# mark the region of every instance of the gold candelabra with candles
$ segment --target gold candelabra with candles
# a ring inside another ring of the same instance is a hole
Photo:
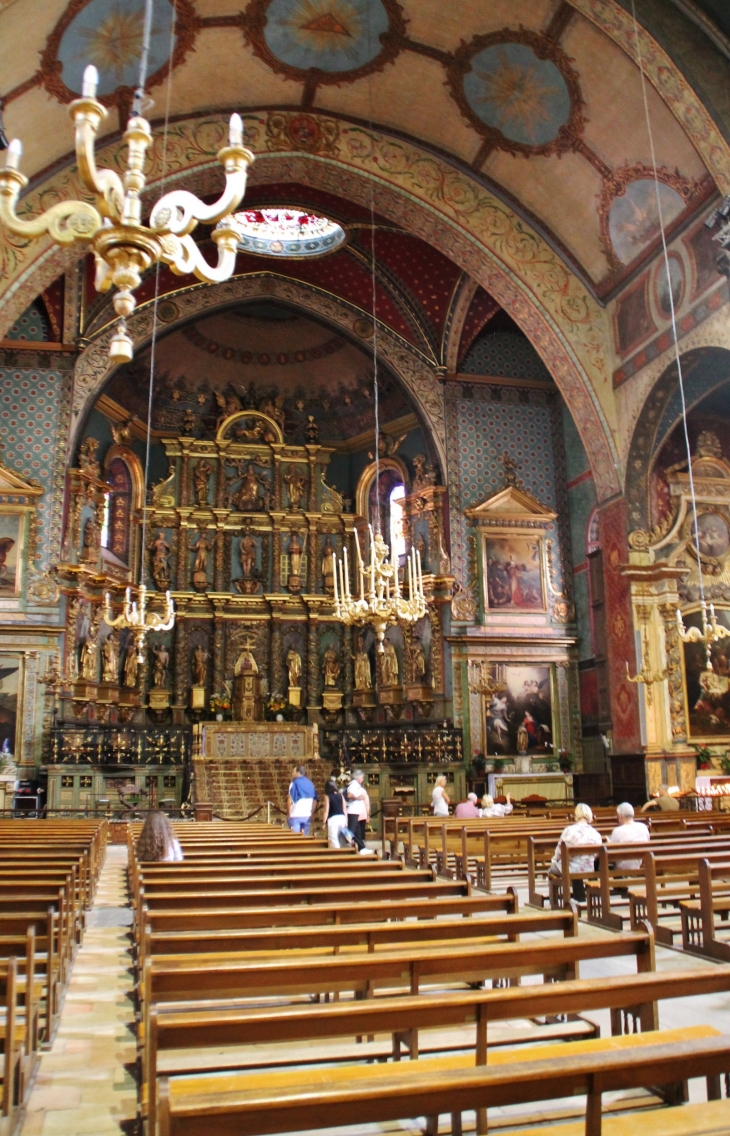
[[[16,210],[19,197],[29,180],[18,170],[23,146],[18,138],[9,142],[5,167],[0,173],[0,221],[11,233],[31,241],[47,234],[59,245],[69,245],[76,241],[88,243],[96,259],[96,289],[102,293],[115,286],[114,307],[120,320],[109,347],[109,358],[118,364],[133,358],[133,344],[125,323],[136,307],[134,292],[141,282],[142,274],[157,262],[168,265],[178,276],[191,273],[206,283],[226,281],[234,272],[240,229],[232,214],[244,197],[248,168],[255,156],[243,146],[243,126],[240,114],[231,115],[228,144],[217,153],[226,175],[226,186],[219,200],[209,206],[187,190],[173,190],[162,197],[152,209],[147,226],[142,223],[142,195],[146,182],[144,167],[146,152],[153,140],[148,120],[136,112],[129,118],[123,139],[128,148],[127,167],[121,178],[114,170],[96,168],[94,148],[99,126],[109,112],[96,97],[98,71],[92,64],[84,70],[82,95],[68,107],[75,126],[75,146],[79,172],[95,203],[71,199],[54,204],[37,217],[19,217]],[[218,249],[218,264],[208,264],[191,235],[198,223],[217,224],[211,236]]]
[[[468,660],[468,687],[471,693],[479,693],[486,697],[506,691],[507,683],[504,677],[504,664],[491,664],[488,660],[473,660]]]
[[[712,644],[723,638],[730,637],[730,630],[718,623],[713,603],[707,604],[703,598],[701,602],[702,622],[702,627],[685,627],[680,608],[676,610],[677,625],[679,636],[683,642],[704,643],[706,650],[706,669],[712,671],[711,652]]]
[[[651,613],[650,606],[643,604],[636,608],[638,618],[642,626],[642,661],[641,670],[637,671],[636,675],[631,676],[628,659],[626,663],[626,676],[628,681],[633,684],[645,686],[647,702],[651,706],[653,699],[653,686],[666,680],[668,676],[667,668],[656,672],[651,669],[650,647],[649,643],[648,624]]]
[[[356,550],[357,596],[352,596],[347,548],[343,547],[342,560],[335,556],[334,595],[336,616],[346,625],[371,623],[376,631],[378,653],[384,653],[383,639],[388,626],[400,622],[415,622],[426,614],[427,607],[423,585],[422,567],[419,552],[413,548],[407,558],[407,597],[401,589],[398,566],[390,562],[390,551],[380,532],[373,532],[373,526],[369,524],[370,556],[367,570],[362,558],[357,530],[354,534]]]
[[[139,602],[132,600],[130,587],[126,589],[122,612],[117,617],[113,615],[109,592],[105,593],[103,614],[105,622],[112,628],[128,628],[132,631],[137,651],[138,664],[144,664],[144,645],[147,634],[152,631],[168,631],[175,625],[175,610],[170,591],[165,591],[165,606],[163,615],[147,610],[147,589],[143,583],[139,588]]]

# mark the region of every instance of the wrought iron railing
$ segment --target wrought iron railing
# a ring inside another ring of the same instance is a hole
[[[81,727],[69,724],[56,726],[52,731],[50,751],[50,763],[56,765],[90,765],[145,766],[183,765],[190,759],[192,738],[190,728],[177,726],[155,727],[137,727],[101,725]]]
[[[325,749],[326,756],[345,765],[422,763],[437,764],[457,764],[463,762],[463,743],[462,732],[450,723],[414,725],[400,722],[392,725],[324,731]]]

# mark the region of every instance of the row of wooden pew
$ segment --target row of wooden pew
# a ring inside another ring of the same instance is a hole
[[[576,905],[553,911],[520,912],[515,889],[486,895],[465,878],[438,879],[432,866],[410,869],[400,860],[364,860],[348,850],[330,850],[324,841],[264,825],[212,823],[175,826],[185,857],[183,863],[137,863],[130,835],[130,886],[135,916],[142,1119],[148,1136],[238,1136],[427,1118],[427,1132],[437,1133],[439,1115],[449,1115],[452,1133],[462,1132],[462,1113],[475,1113],[478,1133],[487,1132],[487,1110],[585,1095],[584,1115],[573,1107],[573,1123],[556,1130],[522,1112],[518,1122],[534,1136],[612,1133],[615,1113],[642,1107],[641,1124],[645,1136],[677,1136],[730,1130],[730,1103],[721,1099],[721,1074],[730,1073],[730,1040],[709,1026],[658,1031],[659,1000],[730,991],[730,966],[655,973],[653,928],[579,935]],[[634,973],[604,979],[580,980],[581,962],[632,958]],[[670,1110],[652,1110],[646,1106],[683,1101],[688,1077],[706,1078],[708,1102]],[[612,1036],[604,1039],[590,1013],[609,1010]],[[637,1099],[603,1102],[604,1094],[646,1089]]]
[[[36,1071],[40,1049],[51,1045],[75,953],[84,931],[86,910],[91,906],[104,856],[109,825],[104,821],[66,821],[0,820],[0,1043],[2,1055],[2,1103],[0,1109],[0,1134],[12,1133],[18,1125]]]

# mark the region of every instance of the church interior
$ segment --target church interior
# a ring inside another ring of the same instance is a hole
[[[272,1133],[576,1136],[720,1136],[730,1129],[730,8],[724,0],[33,0],[0,0],[0,1136],[261,1136]]]

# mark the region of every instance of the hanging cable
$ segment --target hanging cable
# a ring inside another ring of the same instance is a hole
[[[156,264],[154,294],[152,312],[152,327],[150,351],[150,369],[143,495],[143,516],[141,546],[140,583],[144,585],[147,575],[146,537],[147,529],[147,489],[149,474],[156,352],[156,338],[158,322],[158,312],[161,265],[159,259]],[[160,187],[164,188],[167,176],[167,151],[171,98],[176,17],[176,0],[170,0],[171,12],[168,65],[163,133]],[[152,0],[146,0],[145,14],[144,37],[140,67],[140,87],[137,94],[141,91],[143,96],[151,33],[151,22]]]
[[[374,179],[370,178],[370,223],[371,245],[371,304],[373,349],[373,381],[375,444],[375,501],[376,505],[375,532],[382,535],[380,492],[380,451],[378,365],[378,347],[376,305],[376,252],[375,229],[375,188]],[[369,127],[372,146],[373,130],[372,72],[368,77]],[[371,33],[370,20],[371,10],[368,6],[367,13],[368,43],[370,43]]]
[[[700,597],[703,613],[706,609],[699,539],[697,508],[687,416],[687,410],[682,367],[678,341],[675,306],[671,280],[668,250],[663,215],[656,157],[646,86],[646,79],[640,43],[635,0],[631,4],[637,62],[639,67],[644,110],[649,142],[660,231],[670,308],[672,332],[676,363],[681,404],[684,436],[688,462],[689,483],[694,530],[694,549],[697,561]]]
[[[143,32],[138,85],[135,92],[132,109],[132,115],[141,115],[145,100],[145,87],[147,76],[152,28],[153,0],[145,0]],[[170,73],[172,68],[172,56],[170,56]]]

